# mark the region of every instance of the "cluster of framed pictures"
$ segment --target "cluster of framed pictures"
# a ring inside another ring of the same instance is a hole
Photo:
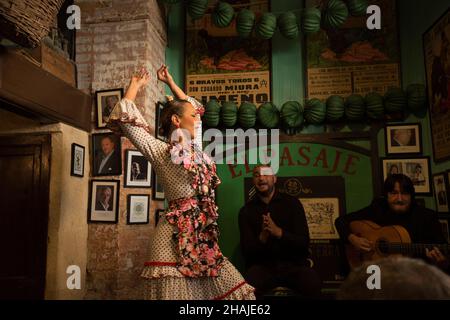
[[[165,200],[165,195],[162,186],[150,163],[139,150],[125,150],[125,164],[122,166],[122,147],[120,137],[110,132],[92,134],[92,176],[96,177],[117,176],[121,175],[123,166],[124,176],[123,188],[152,188],[152,200]],[[88,222],[107,223],[118,223],[120,180],[101,180],[93,179],[90,184],[88,218]],[[149,194],[127,194],[127,224],[148,224],[151,200]],[[123,97],[123,89],[116,89],[96,91],[96,111],[98,128],[106,128],[106,121],[115,105]],[[72,156],[71,175],[83,177],[84,173],[84,147],[73,143],[72,148]],[[156,104],[156,127],[158,127],[159,115],[163,106],[160,102]],[[159,140],[164,138],[158,135]]]
[[[431,195],[431,185],[430,181],[431,177],[430,162],[429,157],[421,156],[422,151],[421,127],[420,123],[409,123],[407,124],[400,124],[386,125],[385,130],[385,138],[386,154],[390,157],[381,158],[381,163],[383,175],[383,181],[391,174],[401,173],[411,178],[415,188],[416,193],[420,195]]]

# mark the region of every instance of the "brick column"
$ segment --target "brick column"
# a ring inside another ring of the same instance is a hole
[[[81,29],[77,30],[76,43],[76,58],[78,73],[78,88],[92,94],[92,132],[108,131],[96,129],[95,90],[126,88],[132,73],[144,65],[150,72],[153,77],[145,92],[141,92],[137,98],[137,104],[144,107],[144,116],[150,125],[154,127],[155,111],[155,103],[164,97],[164,87],[157,83],[156,71],[165,59],[165,49],[167,42],[164,16],[156,0],[76,0],[75,4],[80,5],[82,22]],[[99,179],[121,179],[119,221],[117,225],[105,224],[89,224],[88,244],[87,283],[86,299],[142,299],[141,289],[142,281],[139,275],[145,261],[154,224],[153,215],[155,208],[163,206],[161,202],[151,200],[150,215],[151,219],[148,225],[126,225],[127,195],[131,193],[150,194],[151,189],[139,189],[123,188],[123,175],[114,177],[103,177]],[[135,149],[126,138],[122,138],[122,159],[125,166],[125,149]]]

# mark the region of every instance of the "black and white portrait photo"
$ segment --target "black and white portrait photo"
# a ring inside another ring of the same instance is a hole
[[[126,153],[125,171],[124,187],[134,187],[147,188],[151,187],[151,175],[152,171],[150,162],[142,155],[142,153],[136,150],[127,150]]]

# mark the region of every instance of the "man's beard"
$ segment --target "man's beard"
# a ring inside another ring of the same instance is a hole
[[[259,191],[259,189],[257,188],[255,188],[257,194],[261,197],[266,197],[270,195],[274,189],[275,186],[273,185],[266,190],[268,191]]]
[[[409,212],[411,207],[411,203],[409,203],[409,205],[405,202],[401,201],[397,201],[393,203],[389,206],[390,211],[401,214]],[[399,210],[394,208],[394,206],[399,206],[397,205],[401,205],[406,209]]]

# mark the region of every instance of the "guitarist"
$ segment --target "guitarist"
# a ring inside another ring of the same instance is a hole
[[[341,216],[334,222],[341,239],[349,243],[359,250],[366,251],[372,250],[373,244],[367,239],[351,233],[349,225],[351,221],[360,220],[369,220],[381,226],[399,225],[405,228],[408,232],[413,243],[446,243],[437,215],[434,211],[420,206],[416,203],[414,186],[410,178],[402,174],[393,174],[388,176],[384,183],[384,197],[376,199],[369,206],[350,214]],[[426,256],[421,257],[436,265],[445,271],[449,272],[449,259],[443,255],[438,248],[434,247],[426,249]]]

